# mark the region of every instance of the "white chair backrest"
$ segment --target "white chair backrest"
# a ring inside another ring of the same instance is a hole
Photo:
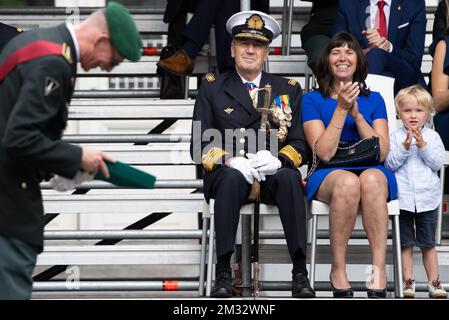
[[[387,112],[389,131],[390,134],[395,131],[398,127],[398,122],[396,116],[396,110],[394,102],[394,78],[378,75],[372,74],[368,74],[366,79],[366,83],[370,89],[370,90],[379,92],[385,101]]]

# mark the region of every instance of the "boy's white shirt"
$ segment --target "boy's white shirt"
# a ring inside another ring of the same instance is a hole
[[[445,151],[443,143],[438,133],[431,129],[424,127],[422,133],[424,140],[427,144],[426,147],[420,150],[414,143],[416,139],[412,138],[412,143],[409,150],[406,150],[402,144],[406,138],[407,132],[403,126],[390,135],[390,151],[384,165],[395,173],[398,186],[398,196],[400,209],[415,212],[422,212],[436,209],[440,203],[441,195],[440,179],[437,172],[443,164]]]

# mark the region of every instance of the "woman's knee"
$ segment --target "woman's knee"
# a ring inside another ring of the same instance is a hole
[[[360,176],[361,191],[363,196],[371,196],[386,195],[388,190],[387,181],[385,175],[381,171],[377,170],[365,170]],[[376,190],[376,192],[372,192],[372,190]]]
[[[337,197],[342,199],[346,199],[352,202],[355,201],[359,202],[361,192],[360,185],[360,179],[354,174],[349,172],[346,174],[341,174],[338,178],[334,186],[332,193],[333,198]]]

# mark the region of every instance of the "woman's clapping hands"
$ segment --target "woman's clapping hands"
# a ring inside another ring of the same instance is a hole
[[[340,86],[339,91],[337,97],[337,102],[339,107],[345,110],[350,112],[352,108],[354,103],[360,92],[359,83],[357,82],[348,82],[346,83],[340,82]],[[358,112],[358,107],[357,110]]]

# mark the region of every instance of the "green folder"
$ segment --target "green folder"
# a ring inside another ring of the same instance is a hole
[[[149,189],[153,189],[156,181],[156,177],[141,170],[135,168],[127,164],[122,162],[117,161],[113,163],[106,162],[109,171],[110,177],[106,178],[100,171],[94,178],[98,180],[103,180],[118,186],[125,187],[129,187]]]

